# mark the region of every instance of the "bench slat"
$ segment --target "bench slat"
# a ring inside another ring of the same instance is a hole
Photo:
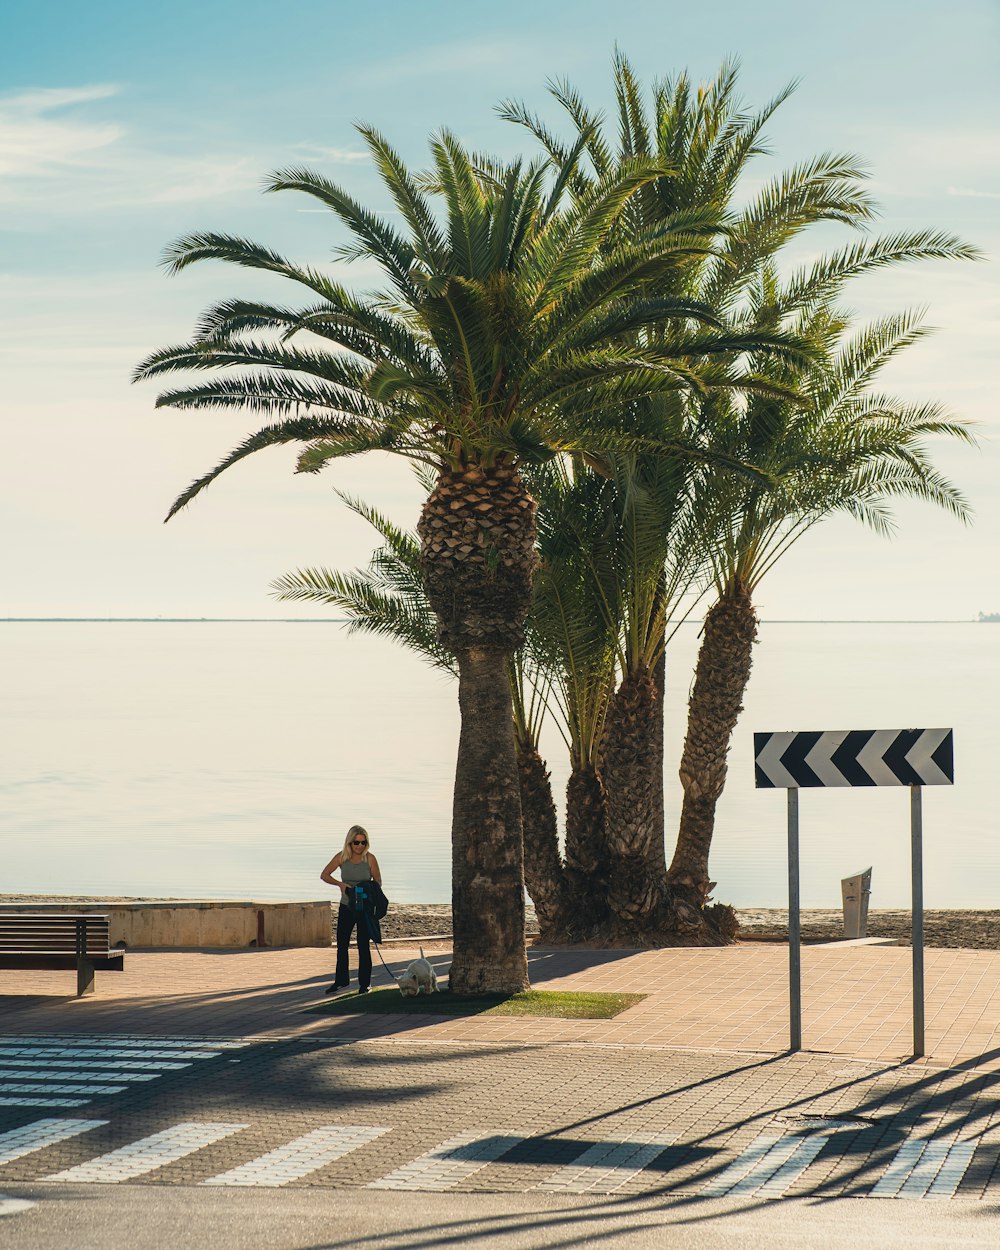
[[[89,924],[109,924],[110,916],[102,911],[0,911],[0,920],[51,920],[55,924],[75,924],[79,920],[84,920]]]
[[[95,913],[0,912],[0,958],[7,957],[7,966],[32,967],[31,961],[47,961],[35,966],[75,967],[78,956],[83,955],[90,963],[111,958],[120,962],[122,955],[113,952],[110,943],[110,919],[107,915]]]
[[[0,951],[0,969],[11,969],[43,970],[50,969],[73,969],[77,967],[76,955],[14,954]],[[115,954],[87,956],[87,961],[98,969],[124,971],[124,951]]]

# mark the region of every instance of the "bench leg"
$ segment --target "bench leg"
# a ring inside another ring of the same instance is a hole
[[[77,997],[91,994],[95,992],[95,972],[94,965],[86,959],[77,959]]]

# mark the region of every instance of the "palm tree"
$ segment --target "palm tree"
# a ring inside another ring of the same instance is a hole
[[[751,274],[757,259],[789,240],[808,223],[832,219],[859,225],[870,217],[870,204],[859,184],[860,169],[854,158],[828,155],[794,168],[765,186],[742,213],[732,207],[749,161],[762,152],[762,128],[791,91],[789,87],[754,115],[736,99],[737,66],[726,62],[712,83],[696,90],[686,74],[653,85],[650,106],[625,56],[614,58],[617,143],[602,136],[601,120],[568,84],[554,84],[553,95],[570,117],[576,134],[572,146],[557,138],[541,120],[516,103],[504,104],[501,114],[531,131],[557,167],[564,166],[569,150],[583,142],[590,169],[581,168],[570,182],[575,194],[586,196],[604,179],[638,159],[657,159],[675,173],[649,183],[631,200],[607,246],[612,250],[636,234],[698,228],[717,240],[696,261],[647,283],[649,295],[687,298],[702,287],[714,293],[721,273]],[[665,648],[671,622],[682,614],[699,564],[704,562],[704,528],[690,523],[693,460],[673,463],[638,455],[622,476],[620,571],[621,638],[620,681],[608,710],[602,754],[608,808],[607,827],[613,854],[630,865],[613,892],[612,907],[626,928],[678,928],[667,892],[663,812],[663,704]],[[681,392],[633,405],[632,416],[644,431],[684,431],[683,437],[710,458],[713,440]],[[709,371],[711,392],[767,390],[764,380],[733,354]]]
[[[645,292],[705,249],[688,231],[636,233],[612,250],[606,245],[635,194],[670,171],[655,160],[625,163],[562,206],[586,139],[571,147],[562,168],[474,159],[449,132],[432,139],[432,177],[416,179],[381,135],[365,126],[360,130],[406,231],[401,232],[317,173],[295,168],[274,174],[267,189],[303,191],[331,210],[351,235],[341,255],[375,261],[388,285],[376,294],[357,296],[316,268],[299,266],[253,241],[205,232],[182,238],[167,253],[171,272],[209,258],[276,274],[304,288],[320,302],[292,308],[242,300],[227,300],[207,310],[192,342],[155,352],[138,367],[139,379],[178,371],[241,372],[160,394],[158,406],[242,410],[273,419],[180,494],[167,515],[174,515],[228,468],[264,447],[300,443],[299,471],[317,472],[334,459],[374,451],[398,455],[429,468],[435,480],[419,519],[421,581],[438,622],[438,639],[458,667],[461,723],[452,824],[454,955],[450,984],[458,993],[513,992],[528,985],[523,933],[523,873],[520,800],[507,669],[521,641],[537,565],[535,505],[520,470],[560,452],[640,445],[626,428],[629,405],[694,384],[696,362],[719,346],[712,336],[689,328],[715,324],[710,310],[684,298],[649,298]],[[670,453],[667,443],[645,440],[649,450]]]
[[[635,544],[623,543],[622,569],[632,589],[623,595],[621,680],[608,712],[603,758],[608,802],[608,836],[615,854],[646,865],[628,891],[620,891],[612,903],[622,921],[684,941],[726,941],[735,929],[735,914],[723,905],[705,909],[711,883],[701,870],[698,890],[689,889],[690,863],[679,847],[669,874],[664,873],[662,705],[666,623],[679,612],[679,599],[692,587],[691,568],[700,561],[721,596],[715,613],[735,655],[729,673],[748,665],[752,635],[733,615],[734,586],[724,595],[718,585],[716,545],[728,541],[712,492],[750,496],[766,508],[778,505],[770,498],[776,465],[754,441],[717,436],[718,414],[794,408],[797,387],[813,387],[808,355],[770,353],[715,355],[714,385],[700,397],[682,393],[648,398],[640,408],[647,422],[657,410],[668,429],[684,425],[687,445],[701,447],[704,465],[712,465],[711,451],[761,469],[758,482],[711,467],[705,476],[675,475],[674,489],[654,492],[662,510],[657,544],[647,521],[645,552],[666,552],[667,583],[661,582],[655,558],[628,565]],[[716,221],[719,243],[692,264],[665,275],[670,288],[651,283],[649,293],[695,298],[714,308],[736,332],[804,335],[816,328],[806,320],[763,314],[751,294],[769,265],[805,228],[825,220],[865,229],[875,213],[856,157],[826,154],[792,168],[766,183],[742,209],[734,206],[748,162],[763,151],[763,126],[791,93],[788,87],[754,115],[736,100],[737,67],[726,63],[712,82],[695,90],[686,74],[653,86],[650,108],[627,60],[618,53],[614,65],[618,144],[602,137],[600,121],[571,87],[557,83],[552,92],[569,115],[590,161],[590,172],[580,171],[571,185],[579,195],[623,163],[653,154],[676,174],[650,183],[631,201],[609,246],[630,232],[674,228],[679,221]],[[798,273],[785,295],[785,309],[809,309],[832,294],[850,276],[909,259],[969,256],[969,248],[942,233],[924,231],[861,243]],[[692,804],[701,785],[721,790],[728,739],[736,711],[719,712],[715,685],[708,696],[717,713],[688,752],[681,772]],[[567,146],[521,106],[507,104],[503,115],[529,129],[558,165]],[[663,475],[664,462],[637,456],[639,474]],[[682,824],[681,841],[686,844],[691,821]],[[714,759],[711,784],[703,762]]]
[[[713,889],[708,863],[718,801],[725,783],[728,751],[749,679],[758,623],[753,598],[760,581],[789,548],[824,518],[841,511],[885,534],[892,530],[887,501],[900,496],[927,500],[966,520],[968,514],[962,495],[931,466],[926,440],[940,435],[971,441],[968,427],[947,417],[939,405],[906,403],[870,389],[879,369],[925,333],[916,315],[904,314],[879,320],[850,335],[848,319],[836,311],[830,297],[851,271],[909,252],[971,253],[950,239],[925,237],[921,245],[893,239],[826,259],[782,285],[771,266],[765,266],[751,298],[755,316],[768,323],[786,319],[817,345],[817,357],[805,371],[768,361],[765,369],[783,368],[783,379],[808,398],[804,405],[752,396],[744,408],[713,396],[706,418],[719,445],[766,468],[780,485],[768,492],[708,469],[699,486],[701,514],[713,532],[712,567],[715,601],[705,617],[680,768],[683,802],[678,838],[668,876],[672,888],[690,906],[693,925]]]

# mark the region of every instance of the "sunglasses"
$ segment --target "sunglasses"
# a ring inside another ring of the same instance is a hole
[[[352,846],[366,846],[367,842],[360,840],[356,839],[352,841]]]

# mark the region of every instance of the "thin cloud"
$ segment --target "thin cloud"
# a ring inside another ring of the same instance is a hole
[[[368,152],[361,150],[356,150],[302,143],[294,145],[295,154],[307,160],[318,160],[341,164],[353,164],[370,161],[370,157]]]
[[[113,145],[123,136],[124,130],[117,125],[55,116],[64,110],[115,95],[118,89],[109,83],[80,88],[57,88],[37,89],[0,99],[0,173],[8,178],[40,176],[90,164],[96,153]]]
[[[947,190],[947,194],[954,197],[969,198],[1000,199],[1000,192],[990,192],[977,190],[968,188],[948,186]]]
[[[78,88],[41,88],[19,93],[0,102],[0,107],[8,107],[29,112],[36,113],[106,98],[118,94],[120,88],[113,84],[95,84],[90,86]]]
[[[72,88],[36,88],[0,99],[0,202],[32,213],[93,210],[137,205],[203,201],[254,188],[259,184],[259,163],[248,156],[168,156],[157,152],[146,140],[141,143],[122,124],[88,117],[85,106],[119,95],[121,88],[109,83]]]

